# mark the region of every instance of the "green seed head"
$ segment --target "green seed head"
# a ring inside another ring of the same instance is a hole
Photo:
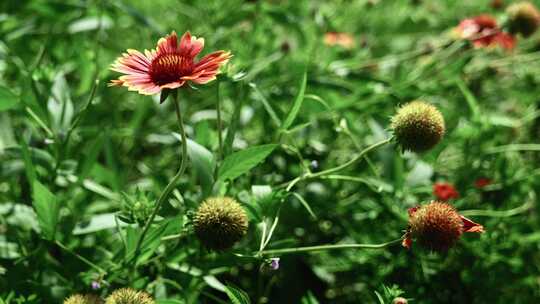
[[[196,235],[203,245],[208,248],[219,251],[229,249],[246,234],[248,226],[248,218],[244,209],[233,198],[227,197],[215,197],[206,199],[199,207],[194,218],[194,227]]]
[[[507,9],[508,19],[508,23],[510,32],[515,34],[519,33],[525,37],[532,35],[538,28],[540,24],[540,13],[536,7],[530,2],[525,1],[510,5]]]
[[[396,114],[392,117],[391,124],[397,142],[406,150],[417,152],[421,152],[426,151],[434,147],[442,138],[445,132],[444,118],[437,108],[423,101],[413,101],[399,108]]]
[[[147,293],[129,288],[123,288],[115,291],[106,299],[106,304],[155,304],[155,301]]]
[[[98,296],[92,295],[86,295],[74,294],[76,295],[71,295],[71,296],[64,300],[63,304],[101,304],[104,302]]]
[[[445,252],[449,249],[454,246],[461,236],[463,232],[463,222],[460,216],[454,207],[446,203],[434,201],[426,205],[419,207],[410,217],[409,221],[410,231],[412,235],[421,246],[432,251]]]

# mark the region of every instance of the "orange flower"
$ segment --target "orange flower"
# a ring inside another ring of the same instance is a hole
[[[470,40],[476,48],[489,47],[498,45],[504,49],[510,50],[514,48],[516,43],[515,38],[511,35],[502,31],[497,24],[497,21],[492,16],[486,15],[480,15],[475,17],[462,20],[455,30],[455,32],[459,38],[463,39]]]
[[[198,84],[207,83],[215,79],[221,65],[225,64],[232,56],[230,52],[220,51],[214,52],[203,57],[200,61],[196,62],[195,57],[200,53],[204,46],[204,39],[191,36],[188,31],[182,36],[179,44],[177,34],[173,31],[169,36],[159,39],[156,50],[145,50],[144,54],[136,50],[129,49],[111,65],[111,70],[125,74],[117,79],[110,82],[109,86],[125,86],[131,91],[136,91],[141,94],[148,95],[157,94],[163,89],[175,89],[181,87],[189,81]]]
[[[443,201],[447,201],[451,199],[455,199],[459,198],[459,192],[455,189],[453,185],[449,183],[435,183],[433,186],[433,193],[438,199]]]
[[[324,35],[324,43],[329,46],[340,46],[346,49],[351,49],[354,47],[355,43],[353,36],[347,33],[329,32]]]
[[[454,246],[464,232],[470,232],[483,233],[484,229],[482,225],[478,224],[459,214],[453,206],[443,202],[432,201],[428,204],[408,209],[409,217],[409,226],[405,235],[402,245],[408,249],[412,246],[413,237],[423,247],[433,251],[444,252]]]

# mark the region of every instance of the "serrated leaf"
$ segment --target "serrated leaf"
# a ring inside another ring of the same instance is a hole
[[[277,146],[276,144],[270,144],[268,145],[264,145],[252,147],[244,150],[233,153],[224,160],[222,165],[219,170],[219,180],[222,181],[228,180],[232,180],[245,173],[250,170],[265,159]]]
[[[298,93],[295,99],[292,107],[287,116],[280,129],[283,131],[287,130],[292,124],[298,114],[303,102],[304,98],[307,81],[307,74],[308,73],[304,72],[303,76]]]
[[[9,110],[14,108],[17,107],[18,103],[18,98],[12,91],[7,88],[3,86],[0,86],[0,112],[3,111]]]
[[[49,191],[45,186],[41,184],[38,180],[33,180],[33,206],[36,212],[38,220],[39,225],[41,229],[41,233],[43,237],[49,240],[54,240],[54,237],[58,220],[59,206],[57,199],[54,194]]]
[[[225,291],[227,295],[233,304],[250,304],[251,302],[248,296],[245,292],[238,288],[231,285],[229,285],[225,287]]]

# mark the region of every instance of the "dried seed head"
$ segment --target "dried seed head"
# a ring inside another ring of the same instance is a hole
[[[233,198],[227,197],[216,197],[206,199],[199,207],[194,218],[194,226],[196,235],[203,245],[210,249],[217,250],[225,250],[230,248],[246,234],[248,226],[248,218],[244,209]]]
[[[430,250],[440,252],[445,252],[456,244],[464,230],[463,225],[463,220],[454,207],[446,203],[434,201],[426,205],[418,207],[414,212],[410,214],[409,223],[411,236],[416,239],[420,245]]]
[[[71,296],[64,300],[63,304],[101,304],[104,302],[98,296],[92,295],[86,295],[74,294],[76,295],[71,295]]]
[[[438,109],[432,105],[422,101],[413,101],[399,108],[396,114],[392,117],[391,124],[397,142],[406,150],[410,150],[416,152],[422,152],[430,149],[440,142],[445,132],[444,118]]]
[[[508,19],[509,28],[510,32],[515,34],[519,33],[525,37],[532,35],[538,28],[540,24],[540,13],[536,7],[530,2],[525,1],[510,5],[507,9]]]
[[[113,292],[106,300],[106,304],[155,304],[155,301],[147,293],[129,288],[122,288]]]

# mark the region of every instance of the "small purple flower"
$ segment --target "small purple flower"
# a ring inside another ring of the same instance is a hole
[[[93,290],[97,290],[100,289],[101,286],[99,282],[97,281],[93,281],[92,280],[91,287]]]
[[[273,270],[278,270],[279,268],[279,264],[280,258],[271,258],[270,261],[270,268]]]

